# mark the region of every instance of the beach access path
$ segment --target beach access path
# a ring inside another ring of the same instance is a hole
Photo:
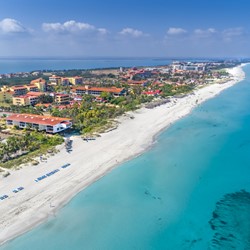
[[[202,88],[195,90],[193,94],[180,98],[173,98],[170,102],[155,108],[151,109],[142,108],[134,112],[130,112],[117,119],[119,123],[118,128],[109,132],[103,134],[95,140],[85,141],[80,137],[71,137],[72,141],[72,152],[67,152],[65,148],[60,145],[60,152],[36,166],[27,166],[15,171],[11,171],[11,175],[6,178],[0,178],[0,196],[7,194],[8,198],[0,201],[0,242],[1,244],[27,231],[54,215],[58,209],[64,205],[75,195],[80,191],[106,174],[113,168],[123,162],[140,154],[150,147],[154,141],[155,136],[161,131],[182,117],[186,116],[193,108],[206,100],[215,96],[225,89],[244,79],[244,72],[240,66],[228,70],[232,76],[231,80],[223,84],[212,84]],[[38,182],[34,182],[36,178],[52,171],[56,169],[61,169],[58,172]],[[17,193],[13,193],[12,190],[20,186],[25,188]],[[69,162],[70,166],[65,169],[60,167]],[[133,115],[134,119],[129,118]]]

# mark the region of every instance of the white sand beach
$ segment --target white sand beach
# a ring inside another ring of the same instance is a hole
[[[118,128],[109,132],[103,134],[95,140],[86,142],[79,137],[72,137],[73,143],[73,152],[67,153],[64,145],[60,146],[60,152],[36,166],[28,166],[16,171],[10,171],[11,175],[6,178],[0,177],[0,196],[6,194],[10,197],[0,202],[0,244],[1,244],[29,230],[36,225],[44,221],[51,216],[54,216],[57,210],[64,205],[75,195],[80,191],[106,174],[113,168],[123,162],[142,153],[151,146],[154,141],[155,136],[162,130],[177,120],[191,112],[193,108],[206,100],[215,96],[225,89],[232,86],[244,78],[245,74],[241,66],[227,70],[233,75],[233,79],[223,84],[214,84],[195,90],[194,94],[181,98],[173,99],[168,103],[152,109],[142,108],[118,118],[119,124]],[[60,168],[59,172],[39,182],[33,181],[38,177],[58,168]],[[17,193],[13,193],[12,190],[21,186],[25,189]],[[67,168],[61,169],[60,167],[66,163],[72,164]],[[135,118],[131,119],[131,115]]]

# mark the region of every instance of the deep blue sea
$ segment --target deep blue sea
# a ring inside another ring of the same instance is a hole
[[[246,79],[240,83],[226,90],[218,96],[209,100],[196,108],[191,114],[178,121],[158,136],[153,148],[138,157],[119,166],[110,173],[74,197],[54,218],[0,248],[2,250],[60,250],[118,250],[128,250],[132,249],[149,250],[153,249],[180,250],[194,250],[213,249],[228,250],[232,249],[243,250],[250,250],[250,97],[250,65],[245,67]]]
[[[78,58],[80,59],[72,58],[58,58],[54,59],[46,58],[12,58],[0,58],[0,74],[20,72],[27,72],[39,70],[55,70],[82,69],[105,68],[119,67],[152,66],[165,65],[169,64],[173,61],[165,58],[84,58]]]

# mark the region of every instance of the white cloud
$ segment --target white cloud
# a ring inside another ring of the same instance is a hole
[[[170,27],[167,32],[167,35],[181,35],[187,33],[187,31],[185,29],[173,27]]]
[[[232,28],[226,29],[222,32],[224,36],[229,37],[231,37],[240,36],[244,34],[244,29],[240,27],[236,28]]]
[[[22,33],[28,32],[28,29],[27,29],[18,21],[14,19],[8,18],[6,18],[1,21],[0,22],[0,32],[5,34]]]
[[[232,41],[234,38],[238,38],[236,39],[242,38],[247,34],[243,28],[239,27],[235,28],[230,28],[226,29],[221,32],[222,36],[223,39],[228,42]]]
[[[123,30],[118,33],[121,35],[126,36],[130,36],[136,38],[143,37],[141,36],[146,36],[148,35],[139,30],[131,28],[124,28]]]
[[[104,28],[98,28],[98,32],[103,35],[104,35],[108,34],[108,30]]]
[[[217,33],[216,29],[212,28],[210,28],[206,29],[202,30],[204,29],[195,29],[194,32],[195,35],[203,37],[207,37],[209,36]]]
[[[43,22],[42,27],[45,32],[67,33],[71,33],[86,32],[95,32],[101,34],[106,34],[108,33],[106,29],[102,28],[97,28],[94,26],[90,24],[81,22],[77,22],[73,20],[72,20],[61,23],[44,23]]]

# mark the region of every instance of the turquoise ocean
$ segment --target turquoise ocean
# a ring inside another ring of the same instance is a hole
[[[128,250],[132,249],[151,250],[155,249],[178,250],[229,249],[246,250],[250,249],[250,65],[243,68],[246,73],[246,79],[197,107],[187,116],[178,121],[160,134],[152,148],[140,156],[125,163],[116,168],[110,173],[78,194],[63,208],[53,217],[46,222],[27,233],[0,247],[1,250],[76,250],[81,249]]]

